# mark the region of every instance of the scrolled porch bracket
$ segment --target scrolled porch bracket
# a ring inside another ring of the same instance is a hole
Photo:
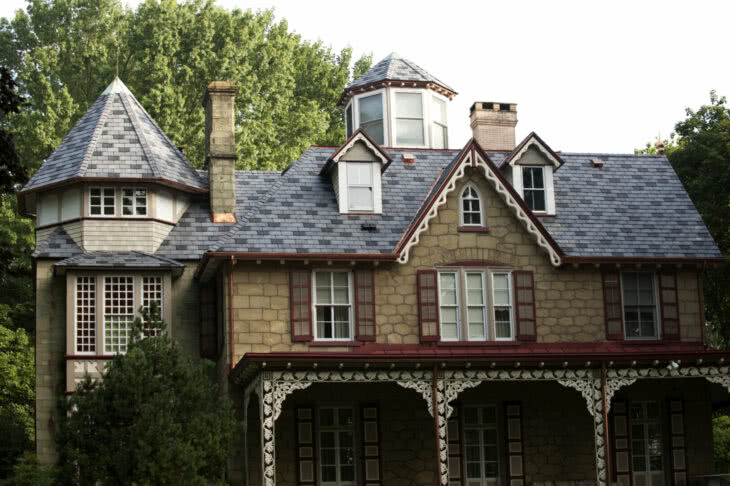
[[[410,379],[406,380],[399,380],[395,381],[396,384],[404,388],[418,392],[426,402],[428,411],[431,416],[434,417],[433,404],[433,393],[431,380],[417,379]]]
[[[262,463],[263,481],[263,486],[275,486],[276,479],[275,476],[275,423],[273,403],[274,403],[274,383],[270,372],[264,372],[259,382],[260,411],[261,423]]]

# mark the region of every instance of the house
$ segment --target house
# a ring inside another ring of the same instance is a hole
[[[100,377],[105,363],[126,349],[129,327],[139,308],[159,301],[170,332],[189,355],[216,361],[215,377],[232,398],[246,427],[228,467],[232,483],[265,486],[425,485],[463,486],[582,484],[644,486],[696,483],[713,471],[711,414],[713,405],[728,399],[730,354],[706,348],[701,270],[723,258],[665,156],[557,152],[535,133],[516,141],[517,107],[513,103],[474,102],[469,115],[474,137],[457,150],[448,139],[448,106],[456,91],[412,62],[393,53],[345,88],[340,101],[346,118],[347,140],[341,147],[311,147],[284,172],[235,170],[235,85],[214,80],[205,93],[207,170],[195,170],[118,78],[113,81],[18,195],[23,212],[36,218],[37,455],[45,462],[54,461],[58,390],[70,393],[84,376]]]

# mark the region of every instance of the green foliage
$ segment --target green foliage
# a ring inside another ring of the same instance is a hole
[[[101,381],[94,383],[89,380],[82,384],[67,402],[68,417],[60,424],[59,445],[62,484],[95,485],[171,484],[192,485],[206,485],[222,479],[225,463],[236,425],[229,399],[220,392],[207,373],[210,363],[204,364],[184,357],[179,345],[162,331],[157,337],[139,338],[145,329],[164,329],[157,308],[149,313],[149,325],[144,328],[141,319],[135,320],[127,353],[111,361]]]
[[[0,70],[0,194],[12,192],[17,184],[21,184],[27,182],[27,172],[21,161],[16,149],[13,135],[5,128],[7,115],[20,112],[20,108],[23,104],[24,98],[18,95],[16,91],[16,85],[9,70],[3,66]]]
[[[668,139],[662,139],[664,146],[664,154],[669,157],[678,147],[678,142],[675,133],[672,133]],[[656,155],[657,153],[656,143],[647,142],[644,148],[634,150],[634,154],[639,154]]]
[[[334,106],[350,76],[351,52],[349,48],[337,53],[319,43],[304,42],[289,30],[286,21],[275,19],[272,11],[254,12],[219,8],[213,1],[193,0],[179,3],[175,0],[146,0],[133,11],[122,7],[120,0],[29,0],[28,12],[19,12],[11,21],[0,19],[0,65],[7,65],[15,74],[20,91],[29,99],[30,108],[9,119],[10,132],[24,135],[17,139],[19,153],[31,171],[38,167],[113,78],[118,65],[119,75],[176,145],[184,147],[188,157],[198,168],[203,165],[204,115],[202,97],[208,82],[217,79],[234,80],[237,86],[236,112],[236,133],[239,168],[284,168],[310,144],[338,144],[344,142],[344,124],[342,111]],[[371,56],[365,56],[354,63],[355,72],[360,73],[371,65]]]
[[[713,441],[715,468],[715,473],[730,473],[730,417],[726,415],[718,415],[713,418]]]
[[[32,221],[18,216],[17,207],[17,201],[14,194],[0,195],[0,286],[3,290],[0,294],[0,325],[10,329],[21,328],[32,334],[34,326],[34,314],[33,287],[31,255],[34,244],[34,234]]]
[[[0,486],[52,486],[54,483],[55,475],[52,469],[42,466],[38,463],[34,454],[30,453],[25,453],[20,459],[14,467],[12,476],[4,480],[0,480]]]
[[[0,325],[0,438],[0,478],[7,476],[18,458],[27,450],[32,448],[34,437],[34,388],[35,384],[34,351],[27,334],[23,329],[12,330]]]

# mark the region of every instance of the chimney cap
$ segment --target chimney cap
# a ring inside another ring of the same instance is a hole
[[[477,101],[479,102],[474,102],[470,108],[470,113],[474,114],[474,111],[479,110],[500,111],[507,112],[516,112],[517,108],[517,103],[502,102],[482,101]],[[496,110],[495,109],[495,105],[497,106]]]
[[[592,169],[593,168],[603,168],[604,164],[604,161],[600,159],[591,159],[590,161]]]

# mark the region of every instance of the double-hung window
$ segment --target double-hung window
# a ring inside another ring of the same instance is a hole
[[[147,207],[147,190],[143,188],[124,188],[122,191],[122,216],[147,216],[148,212]]]
[[[363,129],[376,143],[380,145],[384,144],[384,122],[382,93],[376,94],[359,98],[359,127]]]
[[[89,188],[89,216],[115,216],[116,213],[115,208],[115,188],[106,187],[102,188],[99,187]]]
[[[442,341],[465,341],[510,340],[514,339],[514,320],[512,287],[512,276],[510,272],[501,270],[489,270],[462,268],[444,269],[438,272],[440,337]]]
[[[96,353],[96,279],[92,276],[79,276],[76,278],[75,313],[76,322],[75,331],[75,352],[81,354],[92,354]]]
[[[660,416],[661,416],[659,403],[650,401],[638,401],[630,403],[630,421],[632,468],[635,485],[656,486],[661,486],[665,484],[664,475],[663,443]]]
[[[472,486],[493,486],[499,482],[499,450],[497,414],[497,408],[494,404],[485,406],[463,406],[464,461],[466,473],[467,485]]]
[[[353,339],[352,324],[352,301],[351,297],[352,279],[351,273],[347,271],[317,271],[313,273],[315,292],[315,300],[314,304],[316,320],[315,333],[315,340],[349,340]]]
[[[546,190],[544,176],[544,168],[540,166],[538,167],[527,166],[522,168],[522,179],[524,198],[525,203],[530,210],[537,212],[545,212],[547,199],[546,194]]]
[[[352,109],[353,105],[352,103],[347,106],[345,113],[346,133],[346,137],[349,139],[353,132],[353,114]]]
[[[354,413],[352,407],[321,407],[318,415],[319,423],[320,473],[321,484],[337,486],[355,485],[355,458]]]
[[[396,104],[396,146],[424,146],[424,123],[422,93],[398,92],[395,94]]]
[[[444,149],[448,148],[448,133],[446,107],[446,101],[443,100],[436,97],[432,97],[431,117],[432,121],[431,131],[432,141],[432,148],[437,149]]]
[[[157,304],[160,319],[163,314],[163,280],[161,276],[146,276],[142,278],[142,307],[149,312],[153,303]],[[149,320],[145,320],[143,331],[145,336],[155,336],[159,334],[160,329],[151,328],[149,324]]]
[[[348,209],[352,211],[366,211],[370,212],[374,210],[373,185],[373,168],[374,164],[370,163],[347,162],[347,169],[348,201]]]
[[[469,184],[463,188],[460,200],[461,204],[461,224],[464,226],[482,226],[484,219],[482,213],[482,203],[479,193],[475,187]]]
[[[626,338],[658,338],[657,299],[655,289],[655,275],[651,272],[623,272],[621,276],[622,299]]]
[[[104,305],[103,309],[104,321],[104,353],[114,354],[126,352],[132,323],[135,317],[134,276],[105,276],[104,281]]]

